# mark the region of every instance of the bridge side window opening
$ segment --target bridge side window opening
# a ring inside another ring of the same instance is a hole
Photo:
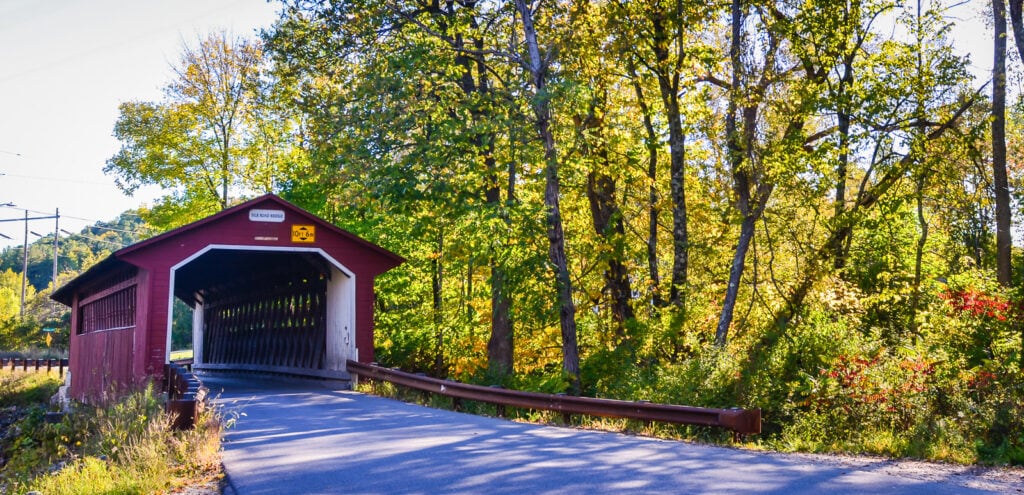
[[[134,273],[124,273],[112,280],[108,280],[109,285],[82,299],[79,305],[79,321],[77,333],[82,334],[111,330],[118,330],[132,328],[136,325],[136,305],[137,285],[135,281]]]

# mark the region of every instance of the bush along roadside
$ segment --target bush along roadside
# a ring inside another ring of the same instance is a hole
[[[149,386],[102,407],[76,404],[72,412],[57,420],[46,415],[48,392],[60,384],[21,378],[22,393],[13,395],[45,397],[32,403],[17,405],[0,402],[0,410],[18,410],[18,417],[7,426],[0,447],[0,495],[35,491],[49,495],[100,493],[138,494],[171,491],[184,486],[215,482],[220,476],[220,419],[214,410],[206,411],[195,429],[187,431],[171,431],[171,417],[164,413],[161,397]]]

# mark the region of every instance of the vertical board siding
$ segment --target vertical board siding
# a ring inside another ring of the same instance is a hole
[[[132,349],[138,316],[137,297],[137,269],[118,270],[80,294],[75,304],[70,361],[69,367],[72,377],[72,395],[79,399],[108,397],[128,388],[140,380],[132,374]]]
[[[294,368],[312,370],[324,370],[326,351],[326,281],[323,277],[304,281],[294,281],[271,292],[257,286],[244,293],[234,294],[218,299],[208,299],[204,305],[204,322],[203,363],[214,364]]]
[[[70,367],[72,371],[72,395],[79,400],[90,398],[103,398],[115,395],[138,382],[132,373],[132,351],[134,331],[133,327],[123,329],[102,331],[80,335],[78,349],[83,352],[74,353]]]

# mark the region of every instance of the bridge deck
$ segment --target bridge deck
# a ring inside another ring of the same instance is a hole
[[[239,414],[235,427],[227,431],[224,460],[231,487],[225,493],[243,495],[290,493],[411,494],[477,493],[496,494],[664,493],[808,493],[928,493],[932,495],[985,492],[951,484],[934,483],[839,466],[811,465],[804,459],[608,433],[532,425],[426,408],[348,391],[334,390],[313,382],[205,377],[204,382],[229,412]]]

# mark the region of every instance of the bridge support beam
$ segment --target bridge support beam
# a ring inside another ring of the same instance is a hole
[[[350,359],[357,360],[358,352],[355,346],[355,277],[343,272],[335,266],[331,266],[331,276],[326,289],[326,298],[328,302],[326,312],[326,347],[325,366],[326,370],[346,371],[346,361]]]
[[[204,363],[203,356],[204,318],[204,311],[203,304],[197,302],[193,310],[192,332],[193,348],[193,365],[201,365]]]

